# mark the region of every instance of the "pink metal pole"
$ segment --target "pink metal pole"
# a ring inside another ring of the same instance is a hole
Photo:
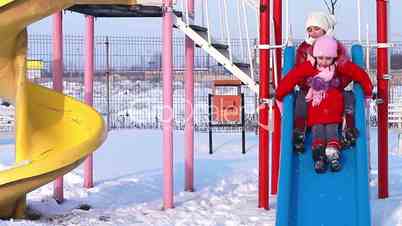
[[[173,116],[173,94],[172,90],[173,68],[173,51],[172,42],[173,30],[172,32],[173,24],[173,17],[172,0],[164,0],[163,32],[163,55],[162,59],[163,75],[163,118],[162,122],[163,130],[163,143],[164,175],[163,179],[164,183],[164,201],[163,205],[164,209],[173,208],[173,132],[172,128]]]
[[[194,42],[188,37],[186,37],[185,42],[186,69],[185,74],[184,80],[185,84],[185,116],[186,120],[185,127],[185,191],[194,191],[194,178],[193,180],[194,172],[194,118],[193,114],[194,104],[194,80],[193,76],[194,56]],[[194,17],[194,0],[187,0],[188,11],[189,13],[189,17],[193,19]]]
[[[94,16],[86,16],[86,33],[85,42],[86,52],[85,50],[86,58],[85,64],[84,87],[84,95],[85,103],[91,106],[93,105],[93,85],[94,63]],[[86,159],[84,163],[84,188],[93,188],[93,157],[91,153]]]
[[[58,12],[53,15],[53,53],[52,57],[53,77],[53,89],[59,92],[63,92],[63,45],[62,16],[62,12]],[[53,196],[58,203],[62,202],[64,198],[63,191],[63,177],[61,176],[56,179],[54,185],[54,192]]]

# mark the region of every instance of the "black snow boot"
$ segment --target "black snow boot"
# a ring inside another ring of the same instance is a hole
[[[329,165],[332,172],[336,172],[340,171],[342,167],[341,165],[340,158],[340,154],[339,150],[335,147],[330,146],[325,149],[325,151],[326,157]]]
[[[343,131],[342,144],[343,148],[348,148],[355,145],[359,134],[357,129],[353,127],[354,128],[347,128]]]
[[[313,158],[314,164],[314,168],[317,174],[325,173],[327,170],[327,166],[326,159],[325,150],[324,146],[320,145],[321,146],[314,147],[312,151]]]
[[[293,132],[293,142],[294,150],[295,152],[300,154],[305,152],[304,141],[305,143],[305,131],[300,129],[295,128]]]

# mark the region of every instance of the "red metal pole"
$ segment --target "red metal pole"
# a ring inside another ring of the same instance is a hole
[[[259,207],[262,208],[269,209],[269,175],[268,171],[269,167],[269,144],[268,121],[268,108],[267,104],[260,104],[259,111]],[[268,99],[269,95],[269,50],[264,49],[260,49],[260,77],[259,90],[260,100]],[[260,0],[260,44],[269,44],[269,14],[270,10],[269,5],[270,0]]]
[[[53,89],[59,92],[63,92],[63,39],[62,20],[62,12],[58,12],[53,15],[53,51],[52,62],[53,70],[52,68],[53,74]],[[54,185],[54,192],[53,196],[56,201],[60,203],[64,200],[63,187],[63,175],[56,178]]]
[[[378,194],[379,198],[387,198],[389,194],[388,193],[388,80],[384,79],[384,75],[388,74],[388,48],[377,48],[377,83],[378,97],[384,101],[378,105],[378,185]],[[387,0],[377,0],[377,43],[387,43],[388,41],[387,26],[388,22],[387,7]]]
[[[281,117],[280,112],[277,106],[275,104],[274,109],[274,127],[272,145],[272,166],[271,174],[272,172],[271,185],[271,194],[277,194],[278,186],[279,168],[280,150],[281,128]],[[275,43],[277,45],[282,45],[282,0],[274,0],[273,4],[273,8]],[[276,62],[277,72],[274,76],[274,81],[279,82],[281,77],[282,67],[282,49],[279,48],[275,50],[276,58]]]

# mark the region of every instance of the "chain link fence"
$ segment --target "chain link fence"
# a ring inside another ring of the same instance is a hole
[[[141,128],[145,129],[160,128],[163,108],[162,101],[163,94],[162,65],[162,42],[160,37],[104,36],[96,36],[95,41],[94,107],[108,119],[110,129],[123,128]],[[208,93],[212,92],[213,81],[217,79],[236,79],[202,49],[196,47],[194,62],[194,113],[195,129],[199,131],[208,131]],[[85,56],[84,37],[77,35],[65,35],[64,40],[64,93],[82,101],[84,97],[84,72]],[[36,70],[28,70],[28,76],[37,83],[52,88],[52,39],[50,35],[35,35],[29,35],[28,58],[32,60],[37,60],[43,62],[43,67],[40,71]],[[174,38],[173,46],[174,58],[174,80],[173,84],[174,94],[174,125],[176,129],[183,129],[185,120],[184,115],[184,74],[185,62],[184,37]],[[391,51],[391,73],[395,77],[390,83],[390,102],[399,101],[402,93],[402,43],[397,43]],[[255,130],[257,126],[257,98],[248,88],[242,88],[245,95],[245,112],[246,126],[248,130]],[[2,106],[0,108],[0,131],[11,131],[14,127],[13,115],[14,111],[12,106]],[[248,62],[249,56],[246,50],[247,41],[235,39],[231,41],[233,57],[241,62]],[[375,84],[375,49],[370,49],[371,76]],[[252,50],[251,55],[252,62],[258,69],[258,50]],[[348,49],[353,41],[342,41]],[[251,40],[250,46],[255,46],[257,40]],[[254,71],[258,81],[258,70]],[[229,90],[225,94],[231,94]]]
[[[163,108],[162,102],[163,94],[162,63],[162,42],[160,37],[98,36],[95,39],[95,58],[94,96],[93,101],[94,107],[108,120],[110,129],[123,128],[141,128],[145,129],[160,128]],[[237,79],[200,48],[196,48],[194,62],[194,120],[196,130],[203,131],[208,130],[208,95],[212,90],[213,81],[217,79]],[[83,36],[68,35],[64,37],[64,68],[63,83],[64,93],[77,99],[83,101],[84,97],[84,71],[85,57]],[[52,40],[50,35],[29,35],[28,59],[42,61],[44,68],[38,72],[28,71],[28,77],[37,83],[52,88]],[[173,103],[174,121],[174,127],[179,130],[184,129],[184,110],[185,106],[184,93],[184,75],[185,61],[184,38],[175,38],[173,43],[174,57],[173,80],[174,99]],[[245,99],[246,125],[248,129],[256,129],[256,96],[249,90],[244,88]],[[2,106],[0,110],[2,113],[0,131],[9,131],[13,129],[13,108]],[[241,45],[246,46],[246,40],[235,40],[231,42],[233,57],[239,61],[247,62],[248,56]]]

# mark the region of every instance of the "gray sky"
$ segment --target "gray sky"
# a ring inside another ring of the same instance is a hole
[[[155,36],[160,35],[162,27],[161,18],[97,18],[95,24],[95,28],[96,34],[103,35],[111,35],[120,36],[124,35],[145,36]],[[357,39],[358,30],[357,21],[357,4],[355,0],[339,0],[337,9],[335,13],[337,18],[336,35],[338,39]],[[304,22],[309,12],[318,10],[327,11],[322,0],[289,0],[290,5],[289,10],[290,19],[289,23],[292,24],[293,32],[296,38],[304,38]],[[376,20],[375,12],[376,0],[361,0],[362,8],[362,36],[365,41],[366,34],[366,24],[369,23],[370,35],[370,39],[375,38]],[[402,8],[402,1],[398,0],[390,0],[390,39],[395,40],[402,41],[402,26],[396,21],[402,21],[402,15],[400,11]],[[64,34],[84,34],[85,28],[85,17],[80,14],[66,12],[64,16]],[[221,37],[221,32],[222,28],[220,18],[223,18],[223,14],[219,12],[218,1],[209,1],[209,13],[212,26],[211,30],[215,37]],[[234,38],[239,38],[240,34],[238,26],[238,19],[236,7],[238,0],[228,0],[229,4],[229,18],[234,21],[231,24],[231,32],[230,36]],[[52,30],[52,19],[49,17],[35,23],[29,27],[29,32],[37,34],[51,34]],[[257,20],[254,9],[249,8],[247,18],[250,32],[252,37],[256,37],[257,33]],[[200,25],[202,21],[201,0],[196,0],[196,20]],[[179,5],[175,7],[179,10],[182,8]],[[180,36],[179,31],[174,34]],[[285,8],[282,15],[285,16]],[[285,17],[283,22],[285,25]],[[242,32],[244,39],[244,32]],[[176,1],[181,2],[181,0]]]

